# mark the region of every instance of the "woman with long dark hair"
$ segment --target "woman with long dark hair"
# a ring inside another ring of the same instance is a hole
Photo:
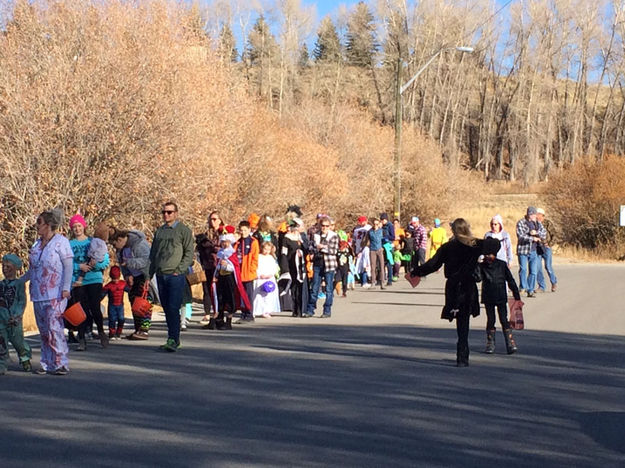
[[[442,312],[441,318],[451,321],[456,320],[457,338],[457,367],[465,367],[469,365],[469,352],[468,337],[470,316],[479,316],[479,298],[476,283],[480,278],[476,271],[478,258],[481,255],[483,240],[474,238],[471,232],[469,224],[462,218],[458,218],[451,223],[453,238],[441,246],[433,257],[423,265],[413,267],[411,275],[422,277],[439,270],[444,264],[444,274],[446,279],[445,292],[445,305]]]
[[[215,329],[214,320],[217,315],[216,305],[213,302],[213,296],[211,289],[212,279],[214,275],[217,261],[217,253],[220,247],[219,238],[224,226],[223,221],[218,211],[213,211],[208,215],[207,232],[196,235],[196,251],[198,255],[200,263],[205,272],[207,280],[202,283],[203,291],[203,297],[204,317],[201,322],[206,323],[205,328]],[[213,309],[213,313],[211,316],[211,305]]]

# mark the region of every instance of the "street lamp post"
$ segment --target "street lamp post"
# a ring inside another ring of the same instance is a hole
[[[434,54],[402,87],[401,82],[401,73],[402,59],[398,55],[397,64],[395,120],[394,157],[394,217],[399,219],[401,211],[401,144],[403,116],[403,94],[432,62],[442,53],[449,50],[456,50],[465,53],[472,53],[474,48],[465,46],[451,47],[441,49]]]

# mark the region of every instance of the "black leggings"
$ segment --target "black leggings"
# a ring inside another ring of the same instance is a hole
[[[81,305],[87,317],[87,319],[79,326],[78,331],[79,339],[83,339],[92,321],[95,323],[100,334],[104,333],[103,320],[103,316],[100,307],[102,288],[102,283],[95,283],[77,287],[71,290],[71,295],[72,303],[80,302]]]
[[[216,288],[218,304],[218,318],[222,321],[226,312],[230,317],[236,309],[235,296],[236,281],[235,283],[234,273],[227,275],[219,275],[217,278]]]
[[[211,311],[211,305],[215,313],[215,306],[213,303],[213,298],[211,288],[215,269],[205,269],[205,272],[207,280],[202,283],[203,291],[203,306],[205,315],[209,315]]]
[[[487,323],[486,330],[495,330],[495,306],[497,309],[500,323],[503,329],[506,330],[510,328],[508,320],[507,308],[507,304],[505,303],[493,304],[485,304],[485,308],[487,316]]]

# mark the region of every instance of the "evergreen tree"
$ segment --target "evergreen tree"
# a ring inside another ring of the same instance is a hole
[[[349,63],[357,66],[368,66],[372,64],[376,53],[379,47],[375,38],[375,32],[374,17],[366,4],[361,1],[357,5],[354,11],[350,16],[348,20],[347,31],[346,56]]]
[[[223,24],[219,37],[219,42],[218,53],[222,60],[226,61],[237,62],[238,58],[238,52],[236,48],[234,36],[232,30],[228,24]]]
[[[306,43],[303,43],[300,49],[298,64],[300,68],[307,68],[310,64],[310,55]]]
[[[318,62],[331,62],[336,63],[342,59],[342,53],[340,40],[335,26],[332,20],[326,16],[322,21],[318,31],[317,39],[313,53],[314,60]]]
[[[271,60],[276,56],[279,49],[275,38],[271,32],[268,24],[265,20],[263,15],[260,15],[249,34],[246,54],[251,66],[261,65]]]

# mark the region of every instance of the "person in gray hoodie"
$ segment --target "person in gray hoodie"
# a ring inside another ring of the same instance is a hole
[[[118,262],[121,267],[124,278],[130,287],[129,294],[128,292],[130,304],[138,297],[142,295],[149,279],[149,268],[150,262],[149,258],[150,250],[150,245],[147,241],[144,233],[137,230],[115,230],[109,239],[117,253],[117,258]],[[128,339],[135,340],[144,340],[148,339],[148,334],[151,324],[151,312],[143,316],[138,316],[133,311],[134,332],[128,335]]]

